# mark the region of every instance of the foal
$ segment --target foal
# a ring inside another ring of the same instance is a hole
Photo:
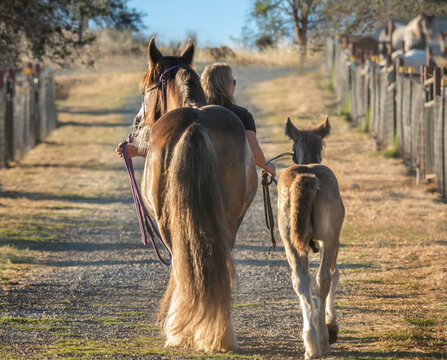
[[[298,130],[288,118],[285,128],[286,135],[293,140],[294,160],[296,164],[286,169],[281,175],[278,181],[278,222],[280,234],[285,247],[287,258],[292,270],[292,280],[294,289],[300,300],[303,316],[303,336],[305,347],[305,358],[309,359],[326,355],[330,353],[330,344],[336,342],[338,330],[334,305],[334,297],[339,275],[336,262],[339,244],[339,237],[344,217],[344,209],[336,178],[330,169],[324,165],[320,165],[323,140],[329,134],[331,128],[327,116],[325,120],[318,128],[307,130]],[[312,297],[312,284],[308,268],[308,254],[311,247],[315,252],[320,251],[320,266],[316,277],[317,283],[317,306],[315,309]]]

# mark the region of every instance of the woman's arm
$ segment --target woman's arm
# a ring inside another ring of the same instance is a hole
[[[147,149],[145,148],[139,148],[131,144],[127,144],[127,151],[129,158],[132,158],[137,156],[146,157],[147,153]],[[116,151],[121,158],[122,156],[122,151],[121,144],[123,143],[120,143],[117,148]]]
[[[273,163],[271,163],[267,165],[265,157],[256,137],[256,132],[252,130],[246,130],[245,132],[247,140],[254,156],[255,162],[255,164],[264,170],[270,173],[274,176],[276,176],[276,169]]]

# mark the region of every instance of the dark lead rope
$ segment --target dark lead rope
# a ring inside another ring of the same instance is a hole
[[[132,160],[128,155],[127,150],[127,144],[133,142],[133,136],[129,135],[126,141],[120,144],[122,151],[123,157],[130,182],[133,197],[137,213],[140,229],[142,236],[142,241],[144,245],[147,245],[147,237],[146,230],[149,235],[154,249],[159,260],[164,265],[169,266],[171,263],[172,255],[168,247],[161,236],[156,225],[148,213],[146,209],[136,182]],[[166,260],[163,259],[156,244],[156,237],[168,253],[170,258]]]
[[[264,207],[265,219],[267,228],[270,232],[272,245],[269,249],[269,254],[273,254],[276,247],[276,241],[274,235],[274,221],[269,190],[269,185],[274,181],[274,177],[270,175],[266,172],[263,172],[262,175],[262,181],[261,181],[263,193]]]
[[[272,245],[269,250],[269,254],[273,253],[276,247],[276,241],[274,237],[274,221],[273,212],[271,204],[271,200],[269,190],[269,186],[273,181],[277,186],[277,181],[275,177],[267,172],[263,172],[262,175],[262,181],[261,181],[263,193],[264,207],[265,219],[267,228],[270,232]],[[286,152],[278,155],[266,162],[266,166],[273,161],[286,156],[291,156],[295,161],[296,157],[295,152]]]

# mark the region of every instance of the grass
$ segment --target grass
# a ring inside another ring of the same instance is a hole
[[[233,304],[233,308],[256,308],[261,306],[261,304],[257,303],[245,303],[243,304]]]
[[[47,345],[36,345],[33,354],[33,359],[46,359],[50,357],[93,359],[102,359],[110,357],[116,358],[129,357],[141,357],[154,356],[168,358],[201,359],[256,359],[256,356],[237,354],[231,352],[211,355],[197,354],[192,353],[186,354],[178,350],[168,350],[163,347],[164,337],[147,337],[116,339],[106,341],[102,340],[95,340],[78,338],[76,334],[68,333],[64,333],[59,340]],[[0,351],[0,355],[2,359],[15,359],[20,358],[13,355],[15,352],[15,347],[3,347]]]

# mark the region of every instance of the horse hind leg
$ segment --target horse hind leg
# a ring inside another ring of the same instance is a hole
[[[337,340],[339,330],[337,322],[337,316],[334,304],[335,294],[336,288],[338,283],[339,275],[339,271],[337,266],[335,263],[335,268],[332,272],[330,289],[328,296],[326,300],[326,322],[328,330],[329,336],[329,344],[334,344]]]
[[[295,248],[291,244],[288,238],[283,237],[283,241],[285,248],[288,261],[292,270],[292,281],[293,287],[299,299],[302,310],[303,318],[303,338],[305,349],[305,359],[320,358],[322,353],[319,342],[317,328],[314,322],[314,315],[315,311],[312,296],[312,281],[308,269],[308,256],[299,256]]]
[[[303,339],[305,347],[305,358],[309,359],[321,357],[322,354],[319,342],[317,328],[313,320],[315,311],[314,304],[312,298],[312,281],[308,269],[308,257],[301,257],[297,256],[296,259],[298,260],[292,272],[292,280],[294,289],[299,298],[303,316]]]
[[[317,291],[317,308],[315,320],[317,325],[319,340],[323,356],[330,353],[330,343],[334,338],[334,331],[336,335],[337,328],[334,307],[330,307],[330,316],[326,320],[327,306],[328,301],[333,306],[333,296],[335,292],[336,283],[333,282],[335,273],[338,277],[338,272],[331,271],[334,267],[336,260],[338,247],[337,242],[329,242],[325,241],[320,247],[320,256],[321,260],[319,269],[316,277],[318,290]],[[332,289],[333,293],[329,294]]]

